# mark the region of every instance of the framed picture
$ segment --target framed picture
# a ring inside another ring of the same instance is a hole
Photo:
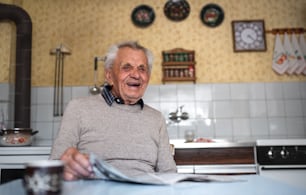
[[[266,46],[265,29],[264,20],[238,20],[236,21],[232,21],[233,41],[234,51],[237,52],[258,51],[266,51]]]

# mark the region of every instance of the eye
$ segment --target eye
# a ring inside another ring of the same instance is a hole
[[[141,65],[139,66],[138,67],[138,71],[143,72],[147,72],[148,70],[146,65]]]
[[[133,69],[132,65],[128,63],[127,64],[123,64],[121,67],[122,70],[125,71],[129,71]]]

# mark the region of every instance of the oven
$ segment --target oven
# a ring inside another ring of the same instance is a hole
[[[265,140],[257,140],[256,145],[256,152],[258,167],[258,173],[263,176],[271,178],[294,186],[301,187],[306,189],[306,139],[269,139]]]
[[[26,163],[39,160],[45,160],[49,158],[50,151],[50,147],[34,147],[28,146],[30,147],[0,147],[0,184],[2,184],[11,181],[15,179],[22,178],[25,166]]]

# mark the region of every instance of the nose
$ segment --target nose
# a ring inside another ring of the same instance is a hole
[[[130,76],[134,78],[138,78],[137,79],[140,77],[140,73],[138,69],[137,68],[133,68],[130,73]]]

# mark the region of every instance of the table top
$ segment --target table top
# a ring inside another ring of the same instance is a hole
[[[142,194],[151,195],[171,195],[190,194],[194,195],[199,194],[203,194],[242,195],[248,194],[249,195],[273,194],[282,195],[306,195],[306,189],[294,187],[284,183],[281,183],[272,179],[257,175],[244,175],[242,176],[234,176],[244,180],[245,181],[225,182],[182,182],[171,185],[148,185],[125,183],[102,180],[82,180],[70,182],[65,181],[63,187],[63,195],[88,195],[89,192],[92,195],[115,195],[119,194],[132,195],[144,195]],[[21,179],[0,185],[0,189],[1,195],[9,195],[13,194],[24,195],[25,193]]]

